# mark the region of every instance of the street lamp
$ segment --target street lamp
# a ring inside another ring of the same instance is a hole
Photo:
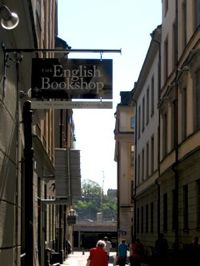
[[[76,222],[76,216],[77,218],[76,211],[75,210],[71,208],[69,211],[68,215],[67,216],[67,221],[69,225],[74,225]]]
[[[2,27],[7,30],[11,30],[15,28],[18,24],[19,22],[19,18],[17,14],[13,12],[11,12],[11,11],[6,5],[0,4],[0,18],[1,16],[0,22]]]

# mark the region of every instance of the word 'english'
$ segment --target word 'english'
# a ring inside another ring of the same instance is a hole
[[[82,78],[89,78],[91,77],[98,78],[102,77],[101,72],[97,67],[96,65],[88,66],[83,65],[79,65],[78,68],[72,69],[63,69],[63,66],[61,65],[54,65],[53,68],[53,77],[58,78],[64,77],[65,78],[75,77]]]

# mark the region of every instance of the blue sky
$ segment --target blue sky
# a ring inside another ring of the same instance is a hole
[[[81,150],[81,173],[83,179],[90,179],[100,184],[106,192],[108,188],[117,188],[117,177],[116,162],[114,162],[114,137],[113,132],[115,125],[114,114],[116,110],[116,105],[120,100],[120,91],[131,91],[136,82],[150,43],[150,34],[161,22],[161,0],[95,0],[58,0],[58,36],[63,39],[74,49],[122,49],[122,54],[103,54],[102,58],[109,58],[113,59],[113,109],[103,110],[81,110],[75,109],[74,113],[76,141],[76,148]],[[69,57],[74,58],[100,58],[100,54],[88,53],[90,54],[80,54],[71,53]]]

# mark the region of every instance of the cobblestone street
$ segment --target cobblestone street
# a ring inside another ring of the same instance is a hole
[[[80,251],[77,251],[73,252],[73,254],[70,254],[66,260],[65,260],[63,264],[60,265],[65,266],[67,265],[70,266],[85,266],[86,264],[87,259],[89,255],[89,252],[85,252],[84,255]],[[109,266],[113,265],[113,261],[111,264],[112,258],[115,254],[115,252],[111,252],[110,254],[111,260],[109,264]]]

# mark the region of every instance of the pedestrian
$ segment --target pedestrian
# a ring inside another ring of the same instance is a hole
[[[104,241],[106,244],[105,249],[109,257],[109,255],[110,251],[112,247],[112,245],[110,241],[109,241],[107,236],[104,237]]]
[[[106,245],[104,241],[103,240],[99,240],[94,248],[90,249],[89,258],[88,256],[87,262],[89,266],[108,266],[108,256],[106,250],[105,252],[105,247]]]
[[[200,250],[199,239],[196,235],[193,239],[191,244],[189,244],[187,252],[187,256],[189,265],[192,266],[200,265]]]
[[[105,252],[106,250],[108,257],[108,261],[110,259],[109,255],[110,253],[110,249],[111,251],[112,245],[110,241],[109,241],[107,236],[105,236],[104,239],[104,241],[106,245],[105,248]]]
[[[160,233],[157,240],[156,239],[155,246],[155,255],[154,253],[155,257],[154,256],[156,265],[160,265],[165,266],[165,265],[167,266],[168,264],[168,241],[164,238],[164,234]]]
[[[127,256],[128,246],[125,239],[122,239],[121,243],[118,246],[118,253],[117,251],[118,259],[118,265],[123,266],[127,265],[126,264]]]
[[[140,266],[142,262],[144,259],[144,246],[140,241],[138,238],[136,241],[133,237],[132,243],[129,245],[130,259],[129,257],[130,261],[130,266]]]
[[[65,244],[66,242],[66,250],[67,254],[71,254],[72,250],[72,246],[69,240],[66,240]]]

